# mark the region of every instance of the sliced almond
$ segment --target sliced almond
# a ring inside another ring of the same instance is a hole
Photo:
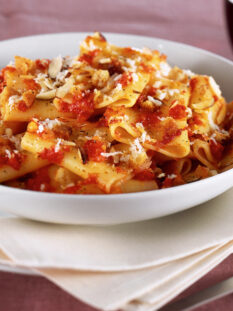
[[[48,73],[50,77],[55,79],[59,72],[61,71],[62,67],[63,61],[61,56],[57,56],[59,57],[54,58],[51,62],[48,69]]]
[[[69,91],[72,87],[74,83],[74,81],[72,77],[68,78],[70,79],[67,79],[66,83],[64,85],[57,89],[56,96],[60,98],[63,98]]]
[[[46,92],[45,92],[37,94],[36,97],[38,99],[46,100],[54,98],[56,95],[56,90],[54,89]]]

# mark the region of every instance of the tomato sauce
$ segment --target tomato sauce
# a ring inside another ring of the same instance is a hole
[[[106,160],[106,158],[101,155],[101,153],[106,151],[106,147],[104,143],[97,139],[93,139],[86,141],[84,145],[84,149],[88,157],[88,159],[89,161],[102,162]]]
[[[133,73],[126,72],[122,74],[120,78],[116,80],[116,84],[120,83],[124,89],[127,85],[128,85],[133,81],[132,74]]]
[[[94,111],[94,99],[93,92],[87,91],[83,91],[82,93],[73,96],[72,103],[68,103],[64,101],[61,100],[59,104],[61,113],[62,112],[70,112],[74,114],[77,118],[78,123],[79,122],[83,122],[90,118]]]
[[[97,178],[98,177],[94,174],[90,174],[88,178],[85,180],[78,182],[76,185],[68,187],[63,191],[63,193],[70,194],[76,194],[81,188],[83,186],[91,184],[96,184],[98,183]]]
[[[27,111],[29,108],[23,100],[22,100],[18,102],[17,101],[17,106],[18,110],[22,111],[23,112]]]
[[[17,153],[11,152],[11,156],[10,158],[5,155],[5,154],[0,156],[0,167],[6,165],[11,166],[13,169],[18,170],[19,170],[23,161],[24,157],[19,153]]]
[[[64,157],[64,151],[60,149],[61,150],[55,151],[55,146],[53,146],[49,148],[45,148],[39,155],[42,159],[47,160],[52,163],[59,164],[61,163]]]
[[[16,72],[16,68],[11,66],[6,66],[6,67],[2,69],[2,73],[4,78],[5,74],[7,71],[12,72]]]
[[[195,114],[191,120],[193,123],[193,124],[200,125],[200,126],[204,124],[203,123],[200,119],[199,116],[196,115]]]
[[[39,69],[41,71],[46,71],[48,68],[51,61],[48,59],[37,59],[35,60],[36,68]]]
[[[54,190],[50,184],[51,181],[48,172],[48,168],[46,167],[44,168],[42,168],[32,174],[32,178],[31,176],[26,182],[25,185],[26,189],[30,190],[46,192],[54,192]]]
[[[0,73],[0,93],[1,93],[6,85],[5,80],[4,82],[4,77],[2,73]]]
[[[170,178],[169,176],[165,178],[165,179],[162,183],[162,188],[167,188],[180,185],[184,184],[184,181],[181,175],[180,174],[175,174],[177,175],[173,178]]]
[[[161,142],[161,143],[165,145],[169,143],[176,137],[181,135],[182,131],[181,129],[175,129],[175,130],[171,128],[172,129],[167,129],[167,130]]]
[[[140,67],[142,68],[142,72],[143,71],[146,73],[151,73],[155,71],[155,69],[151,66],[147,65],[144,63],[140,63]]]
[[[213,156],[218,162],[222,159],[224,147],[219,143],[214,141],[214,140],[211,139],[210,142],[210,149]]]
[[[108,127],[108,122],[105,116],[101,117],[98,121],[98,127]]]
[[[93,65],[93,61],[94,57],[96,57],[100,51],[99,49],[96,49],[92,51],[88,51],[90,52],[83,54],[84,55],[80,56],[79,61],[88,63],[89,65]]]
[[[182,119],[186,117],[187,116],[186,107],[182,105],[178,104],[170,108],[169,112],[169,116],[175,119]]]
[[[28,90],[40,91],[41,87],[34,79],[24,79],[23,81],[25,84]]]
[[[155,179],[155,175],[153,171],[150,169],[145,169],[145,170],[138,172],[135,174],[134,179],[142,181],[146,181],[153,180]]]
[[[138,122],[143,124],[144,127],[148,127],[151,128],[157,124],[157,123],[161,122],[159,118],[159,113],[155,112],[145,111],[141,111],[140,114]]]

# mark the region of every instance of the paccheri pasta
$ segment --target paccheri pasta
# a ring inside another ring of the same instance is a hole
[[[1,111],[0,132],[0,182],[9,186],[38,191],[75,194],[94,194],[136,192],[165,188],[184,184],[212,176],[233,167],[233,102],[228,104],[222,96],[219,87],[213,78],[205,75],[200,75],[175,67],[171,68],[166,61],[166,56],[147,48],[139,49],[128,47],[123,48],[109,44],[101,34],[96,33],[84,40],[80,47],[80,55],[72,58],[59,56],[51,60],[45,59],[32,60],[17,56],[14,63],[10,64],[1,70],[0,81],[0,107]]]

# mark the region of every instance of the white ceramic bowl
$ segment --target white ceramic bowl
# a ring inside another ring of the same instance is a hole
[[[233,169],[207,179],[172,188],[138,193],[110,195],[70,195],[42,193],[0,186],[0,210],[6,212],[36,220],[58,223],[71,224],[116,224],[144,220],[159,217],[181,211],[202,203],[215,197],[233,186]],[[214,76],[227,100],[233,100],[233,62],[206,51],[182,44],[160,39],[132,35],[106,34],[108,41],[121,46],[132,46],[140,48],[145,46],[159,50],[168,56],[168,62],[172,65],[177,65],[184,69],[189,69],[195,72]],[[49,58],[59,55],[73,55],[77,54],[79,42],[84,39],[87,33],[66,33],[26,37],[0,42],[0,66],[3,67],[17,55],[33,58]]]

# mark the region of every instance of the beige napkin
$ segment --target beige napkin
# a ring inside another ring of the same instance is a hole
[[[123,272],[107,273],[88,272],[71,270],[55,269],[40,269],[36,271],[41,274],[80,300],[96,308],[103,310],[115,310],[120,308],[125,310],[140,311],[155,310],[168,302],[185,288],[191,284],[197,279],[206,273],[227,256],[233,250],[233,241],[222,246],[217,246],[194,255],[159,266],[135,271]],[[6,263],[4,254],[0,252],[0,260],[2,255]]]
[[[13,265],[31,268],[39,272],[74,296],[87,303],[102,310],[114,310],[122,307],[126,310],[148,311],[155,310],[165,304],[216,265],[232,252],[233,228],[233,189],[218,198],[200,206],[178,214],[163,218],[140,223],[107,227],[71,226],[52,225],[34,222],[16,218],[7,218],[0,220],[0,262]]]
[[[191,285],[196,281],[206,274],[233,252],[233,242],[230,242],[215,252],[203,259],[188,270],[183,272],[178,276],[167,282],[143,296],[139,298],[134,302],[129,303],[124,309],[126,311],[153,311],[158,309],[165,305],[174,298]]]
[[[146,268],[187,256],[233,239],[233,189],[214,200],[181,213],[158,219],[138,223],[105,227],[77,226],[68,226],[40,223],[14,218],[10,219],[4,218],[0,221],[0,247],[16,264],[21,265],[42,268],[42,267],[61,268],[95,271],[124,271]]]

